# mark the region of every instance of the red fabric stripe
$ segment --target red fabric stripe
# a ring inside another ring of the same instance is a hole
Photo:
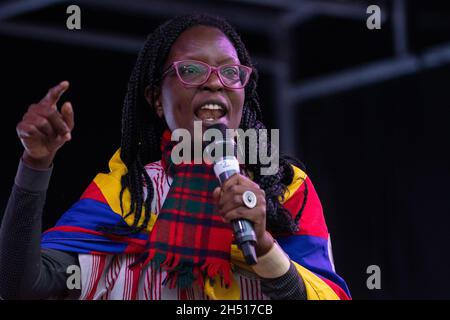
[[[108,204],[108,203],[106,199],[99,188],[93,180],[81,196],[79,200],[84,199],[86,198],[96,200],[103,203]]]
[[[187,289],[179,289],[179,299],[182,300],[187,300]]]

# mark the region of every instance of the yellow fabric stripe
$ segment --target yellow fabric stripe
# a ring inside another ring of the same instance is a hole
[[[293,165],[292,165],[294,172],[294,176],[291,184],[288,186],[286,191],[284,195],[284,200],[280,202],[282,202],[283,203],[290,199],[293,195],[303,183],[307,177],[306,173],[299,168]]]
[[[100,189],[103,195],[106,199],[109,205],[114,212],[122,216],[123,217],[120,205],[121,178],[128,170],[120,158],[120,148],[113,156],[109,162],[110,171],[108,174],[100,173],[94,179],[94,181]],[[123,196],[123,204],[124,214],[129,212],[131,197],[129,190],[125,189]],[[156,220],[156,215],[152,213],[151,215],[151,219],[146,230],[151,231]],[[134,213],[124,219],[128,225],[132,225],[134,221]],[[143,207],[139,224],[143,223],[144,219],[144,209]]]
[[[308,300],[341,300],[331,287],[328,286],[324,281],[307,269],[293,261],[292,261],[296,268],[299,274],[302,278],[305,284],[306,291]]]

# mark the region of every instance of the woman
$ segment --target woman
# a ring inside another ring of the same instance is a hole
[[[171,133],[182,127],[194,135],[194,121],[201,121],[204,129],[213,123],[221,123],[232,129],[264,129],[256,89],[257,73],[241,40],[233,28],[221,19],[203,15],[189,15],[175,18],[163,24],[150,35],[140,53],[130,79],[123,109],[121,146],[110,162],[110,173],[97,175],[78,202],[63,215],[55,227],[44,233],[40,242],[41,214],[54,157],[58,149],[71,139],[71,131],[74,126],[72,106],[67,101],[58,112],[56,103],[70,84],[63,82],[51,89],[39,103],[31,106],[16,129],[25,149],[2,225],[0,237],[0,295],[4,298],[158,299],[348,299],[349,293],[344,281],[334,271],[328,251],[328,235],[319,200],[309,179],[290,157],[280,157],[279,170],[275,175],[260,175],[261,164],[245,164],[245,173],[234,175],[220,187],[209,164],[178,166],[171,163]],[[258,263],[252,266],[246,264],[239,249],[232,242],[231,221],[238,218],[247,219],[253,223],[256,236],[256,252]],[[245,191],[253,192],[256,202],[253,207],[246,204],[242,196]],[[81,269],[81,286],[71,275],[78,265]],[[233,81],[233,71],[240,75],[238,81]]]

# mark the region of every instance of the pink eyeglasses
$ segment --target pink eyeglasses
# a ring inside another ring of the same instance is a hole
[[[231,89],[242,89],[247,85],[253,68],[238,64],[226,64],[221,66],[215,67],[203,62],[194,60],[174,61],[169,68],[163,73],[162,78],[164,78],[174,68],[179,79],[185,86],[200,86],[207,82],[212,72],[215,72],[224,86]]]

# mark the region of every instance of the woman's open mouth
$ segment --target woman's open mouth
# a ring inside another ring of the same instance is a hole
[[[198,108],[195,112],[195,116],[200,120],[204,122],[212,122],[225,116],[227,112],[226,108],[218,104],[210,103],[208,103]]]

